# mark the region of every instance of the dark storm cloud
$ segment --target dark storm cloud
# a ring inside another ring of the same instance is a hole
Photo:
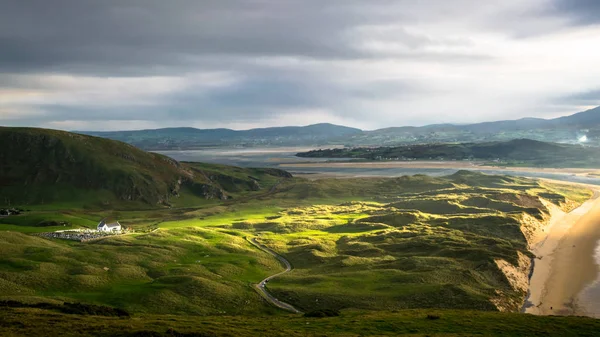
[[[386,56],[363,50],[354,45],[351,29],[359,25],[397,23],[405,21],[403,13],[386,1],[372,1],[367,4],[353,0],[319,1],[315,0],[297,1],[252,1],[232,0],[228,1],[146,0],[113,1],[45,0],[7,0],[0,3],[0,45],[3,51],[0,55],[0,70],[7,72],[48,71],[71,71],[92,74],[119,74],[184,71],[197,64],[198,58],[230,57],[287,56],[323,59],[356,59]],[[438,43],[425,36],[414,35],[404,32],[395,39],[413,49],[426,45]],[[466,57],[470,55],[454,55]]]
[[[113,1],[46,0],[10,1],[0,3],[0,72],[6,73],[0,81],[0,88],[50,89],[51,84],[37,83],[35,73],[48,73],[104,77],[165,75],[174,76],[205,71],[230,71],[241,75],[243,79],[227,87],[204,92],[204,88],[187,87],[179,92],[167,94],[153,106],[135,107],[99,107],[90,102],[73,105],[57,102],[42,103],[37,106],[45,111],[45,115],[30,117],[38,122],[55,120],[142,119],[160,120],[174,118],[186,120],[224,118],[231,120],[261,118],[278,114],[275,109],[316,108],[333,104],[345,95],[372,98],[388,96],[391,89],[350,85],[347,89],[333,82],[323,73],[318,74],[302,67],[274,67],[268,62],[256,62],[271,58],[289,58],[319,62],[338,61],[358,61],[366,59],[394,59],[469,62],[485,59],[489,56],[469,53],[426,51],[424,47],[456,43],[456,41],[439,41],[427,36],[407,32],[401,29],[392,31],[394,42],[405,48],[391,51],[373,51],[361,47],[362,34],[356,27],[402,23],[407,17],[388,1],[374,1],[366,5],[363,1],[341,0],[325,2],[315,0],[301,1],[164,1],[155,0]],[[28,79],[13,74],[33,74]],[[408,90],[410,83],[403,83],[403,89]]]
[[[571,23],[579,25],[584,24],[595,24],[600,23],[600,1],[596,0],[555,0],[554,11],[559,15],[568,15],[571,19]]]
[[[502,63],[502,57],[512,57],[509,45],[514,37],[529,37],[552,33],[563,28],[547,18],[566,17],[574,24],[587,24],[593,21],[599,5],[594,1],[540,0],[519,1],[509,0],[496,3],[471,0],[369,0],[91,0],[2,0],[0,4],[0,122],[22,125],[45,125],[52,122],[83,121],[92,127],[98,120],[187,123],[202,121],[230,123],[281,118],[298,111],[326,111],[330,116],[388,126],[390,118],[401,120],[435,120],[439,105],[461,113],[471,106],[487,104],[486,93],[491,99],[506,100],[497,97],[494,82],[495,66]],[[522,80],[524,88],[538,85],[533,74],[531,84]],[[500,78],[505,79],[515,72],[507,68]],[[478,119],[481,114],[474,108],[471,115]],[[452,97],[459,89],[457,103]],[[408,118],[405,110],[417,115]],[[535,55],[528,62],[536,64]],[[307,125],[320,120],[306,120]],[[20,108],[28,113],[19,116]],[[481,88],[488,90],[471,94]]]
[[[4,1],[0,6],[0,41],[3,51],[0,55],[0,69],[17,71],[67,69],[71,66],[75,69],[92,73],[97,71],[104,72],[110,67],[120,67],[112,70],[116,75],[121,70],[138,69],[142,66],[167,66],[175,68],[194,64],[190,57],[228,55],[248,56],[265,55],[277,56],[288,55],[324,58],[356,58],[362,54],[341,43],[333,43],[343,39],[342,32],[356,20],[345,17],[341,20],[339,14],[326,12],[315,16],[308,6],[302,6],[300,2],[260,1],[123,1],[35,0],[25,1]]]
[[[401,98],[416,91],[421,92],[426,92],[426,88],[419,88],[416,83],[401,81],[383,81],[341,86],[335,83],[322,80],[303,81],[299,79],[281,79],[273,78],[271,79],[245,81],[223,89],[217,90],[203,98],[199,98],[190,91],[185,94],[172,97],[169,106],[179,106],[180,111],[188,107],[201,107],[205,110],[222,111],[222,113],[213,115],[213,118],[232,117],[239,116],[242,111],[247,113],[250,119],[258,115],[265,117],[289,107],[305,109],[316,109],[323,106],[342,106],[339,101],[339,97],[351,97],[355,99],[378,99]],[[354,112],[349,109],[343,109],[342,116],[350,117],[364,117],[364,112],[360,111]]]
[[[580,105],[588,105],[586,106],[595,105],[600,105],[600,88],[595,90],[591,90],[562,97],[560,100],[564,102],[564,101],[574,103]]]

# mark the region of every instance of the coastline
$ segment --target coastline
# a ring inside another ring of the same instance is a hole
[[[529,293],[524,308],[525,313],[540,315],[587,315],[591,313],[581,306],[579,297],[586,288],[596,281],[599,269],[594,256],[597,243],[600,238],[600,205],[600,193],[597,187],[582,185],[594,190],[594,196],[579,207],[567,214],[555,205],[547,203],[551,218],[549,224],[545,229],[546,235],[535,239],[530,250],[535,254],[534,267],[529,284]]]
[[[278,166],[284,169],[289,168],[355,168],[374,169],[397,168],[411,168],[434,169],[461,169],[470,170],[475,169],[505,171],[537,172],[569,174],[583,176],[599,174],[600,169],[592,168],[557,168],[502,166],[485,165],[483,162],[472,161],[370,161],[368,162],[316,162],[294,163],[280,163]]]
[[[583,183],[571,182],[545,178],[537,178],[541,181],[579,186],[593,191],[594,195],[577,208],[567,213],[558,206],[547,201],[543,201],[549,211],[549,221],[529,238],[529,249],[536,257],[532,259],[532,265],[528,275],[524,276],[528,292],[526,300],[522,308],[522,312],[537,315],[566,315],[593,316],[600,318],[600,268],[597,263],[600,259],[600,194],[600,186]],[[300,175],[308,179],[335,178],[349,178],[361,176],[359,174],[349,175],[340,175],[336,173],[312,173]],[[356,165],[352,163],[312,163],[305,166],[343,166]],[[386,166],[397,167],[407,167],[405,163],[390,163]],[[448,167],[446,163],[436,162],[434,167]],[[586,174],[587,169],[573,169],[579,174]],[[556,172],[570,169],[546,169]],[[359,166],[372,165],[368,163],[361,163]],[[409,163],[416,167],[421,165],[417,163]],[[470,169],[483,167],[472,165]]]

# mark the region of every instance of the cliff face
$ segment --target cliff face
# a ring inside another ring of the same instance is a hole
[[[503,273],[509,283],[515,292],[521,295],[511,297],[498,291],[497,297],[491,300],[500,311],[518,311],[523,307],[529,291],[529,284],[530,278],[533,272],[536,248],[540,243],[544,242],[553,225],[566,214],[564,210],[571,210],[577,207],[576,202],[569,200],[565,200],[558,206],[542,198],[528,196],[517,201],[531,205],[535,205],[541,212],[537,217],[526,213],[520,214],[521,230],[527,242],[529,250],[532,254],[529,256],[517,251],[518,257],[517,264],[511,263],[502,259],[497,259],[494,261],[499,270]]]
[[[508,296],[500,291],[496,290],[497,297],[492,298],[491,301],[499,311],[515,312],[520,310],[524,303],[528,292],[529,284],[529,277],[532,267],[532,258],[520,252],[517,252],[518,256],[518,263],[515,265],[508,262],[502,259],[497,259],[494,261],[499,270],[503,273],[509,283],[518,296]]]

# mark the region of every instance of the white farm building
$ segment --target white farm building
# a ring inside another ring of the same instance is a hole
[[[97,230],[103,232],[120,232],[122,228],[119,222],[115,220],[104,219],[99,222],[99,223],[97,227]]]

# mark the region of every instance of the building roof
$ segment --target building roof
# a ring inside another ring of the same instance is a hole
[[[119,222],[117,220],[108,218],[104,218],[106,219],[102,219],[98,225],[98,227],[102,227],[105,225],[109,228],[117,227],[121,226]]]

